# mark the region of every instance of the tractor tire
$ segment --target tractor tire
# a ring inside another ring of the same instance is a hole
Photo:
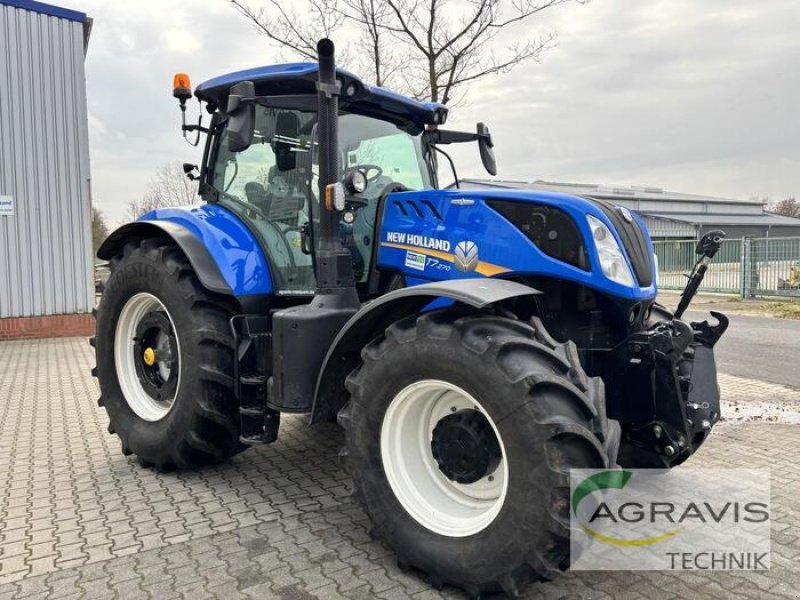
[[[208,291],[201,284],[182,251],[168,239],[149,238],[126,243],[122,253],[110,260],[111,273],[97,311],[97,334],[90,342],[96,349],[97,366],[92,373],[98,378],[101,392],[98,404],[105,407],[110,420],[109,431],[120,437],[123,455],[135,454],[140,465],[164,472],[177,468],[186,469],[224,460],[246,448],[239,441],[238,409],[233,380],[235,353],[234,341],[229,321],[237,309],[229,298]]]
[[[617,422],[606,419],[603,381],[585,376],[573,343],[561,344],[552,339],[537,318],[526,323],[503,317],[444,309],[400,320],[362,350],[362,364],[346,379],[351,398],[338,417],[346,431],[345,462],[353,478],[354,496],[373,522],[372,534],[395,549],[399,566],[421,570],[436,588],[448,583],[460,587],[473,597],[501,591],[515,598],[530,581],[551,579],[569,564],[569,469],[614,467],[621,434]]]

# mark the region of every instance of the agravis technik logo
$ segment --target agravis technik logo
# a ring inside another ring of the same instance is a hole
[[[571,568],[578,570],[694,570],[760,570],[769,568],[770,520],[769,472],[760,470],[728,469],[691,469],[686,467],[673,470],[571,470],[570,516],[571,524]]]
[[[610,470],[597,473],[584,480],[573,492],[571,496],[571,507],[573,515],[580,519],[578,508],[582,500],[595,492],[612,489],[623,489],[630,479],[632,474],[630,471],[620,470]],[[581,523],[581,529],[593,538],[603,543],[620,546],[642,546],[654,544],[667,540],[680,532],[681,528],[676,528],[659,535],[625,539],[603,534],[588,525],[597,519],[609,517],[614,518],[613,514],[606,503],[600,503],[590,516],[587,523]]]

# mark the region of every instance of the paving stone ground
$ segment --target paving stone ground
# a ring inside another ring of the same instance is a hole
[[[237,597],[299,599],[326,598],[416,598],[463,597],[454,589],[433,590],[421,577],[397,569],[391,551],[369,538],[367,517],[351,502],[349,481],[336,461],[342,436],[334,424],[308,428],[303,417],[285,418],[278,443],[249,450],[225,464],[191,472],[159,474],[141,468],[120,453],[118,438],[107,434],[106,412],[96,406],[97,388],[89,372],[95,361],[84,338],[0,343],[0,600],[16,598],[222,598]],[[686,597],[731,598],[800,598],[800,469],[797,458],[800,428],[795,425],[732,422],[718,426],[694,463],[698,466],[771,468],[773,503],[772,570],[768,572],[659,572],[567,573],[554,582],[530,586],[526,598],[645,598],[652,600]],[[723,376],[723,393],[742,404],[772,398],[798,402],[800,391]]]

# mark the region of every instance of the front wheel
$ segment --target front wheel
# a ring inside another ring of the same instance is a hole
[[[175,468],[190,468],[222,460],[242,450],[239,440],[238,412],[233,379],[235,353],[233,336],[228,322],[236,309],[227,298],[214,294],[203,288],[187,259],[177,247],[164,238],[127,242],[123,253],[111,260],[111,273],[97,312],[97,336],[91,340],[96,349],[97,368],[93,372],[98,378],[101,390],[100,404],[106,408],[110,420],[109,431],[120,436],[123,454],[136,454],[140,464],[166,471]]]
[[[374,533],[394,547],[400,563],[426,572],[434,584],[451,583],[475,595],[501,590],[514,596],[530,580],[551,578],[566,565],[569,556],[568,503],[570,468],[605,468],[614,464],[619,443],[619,426],[606,418],[602,382],[584,375],[573,344],[556,344],[537,320],[525,323],[491,315],[466,314],[449,308],[399,321],[362,351],[363,364],[346,381],[352,399],[339,415],[346,432],[346,453],[356,496],[372,520]]]

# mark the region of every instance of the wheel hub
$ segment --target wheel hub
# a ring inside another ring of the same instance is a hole
[[[174,396],[177,385],[177,371],[171,349],[176,346],[175,335],[169,318],[165,312],[156,309],[143,315],[136,328],[133,351],[136,374],[143,389],[152,399],[159,401],[170,401]]]
[[[470,484],[478,481],[495,470],[499,463],[502,455],[497,438],[486,418],[481,412],[471,409],[461,409],[440,419],[432,432],[431,449],[440,471],[450,480],[462,484]]]
[[[114,334],[114,366],[120,389],[130,409],[140,418],[150,423],[163,419],[172,409],[179,392],[181,381],[181,360],[180,341],[172,318],[164,304],[153,294],[142,292],[130,297],[125,303],[119,313]]]
[[[147,347],[143,354],[143,360],[147,366],[153,366],[156,361],[155,354],[155,350],[151,347]]]

